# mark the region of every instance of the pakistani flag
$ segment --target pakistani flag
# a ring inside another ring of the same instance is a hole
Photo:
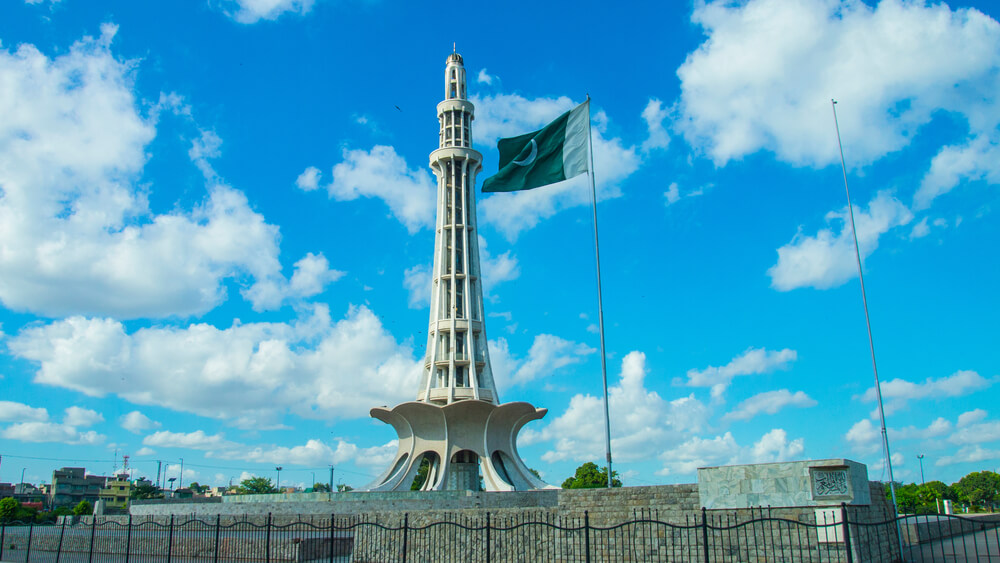
[[[589,100],[559,117],[540,130],[511,138],[501,138],[498,144],[499,156],[499,172],[484,181],[482,192],[508,192],[532,189],[568,179],[588,171]]]

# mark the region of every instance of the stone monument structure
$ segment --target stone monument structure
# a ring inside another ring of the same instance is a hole
[[[390,409],[377,407],[370,410],[371,416],[395,427],[400,442],[394,461],[382,476],[364,489],[371,491],[409,490],[423,459],[430,464],[422,490],[480,490],[479,476],[482,469],[482,487],[489,492],[554,488],[532,475],[517,453],[515,438],[525,423],[542,418],[548,410],[523,402],[500,404],[491,369],[487,344],[475,207],[475,179],[482,166],[482,155],[471,147],[474,106],[468,99],[463,58],[454,51],[447,59],[445,73],[445,98],[436,106],[439,123],[439,147],[430,154],[430,165],[437,178],[437,213],[428,334],[425,362],[415,401],[405,402]]]

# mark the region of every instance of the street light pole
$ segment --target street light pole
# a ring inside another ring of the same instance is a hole
[[[183,478],[184,462],[183,458],[180,458],[181,465],[180,470],[179,482],[178,489],[183,488]]]
[[[276,484],[276,489],[277,487],[279,494],[280,492],[280,472],[283,468],[280,466],[276,466],[275,469],[277,473]]]
[[[20,494],[24,495],[24,476],[26,468],[22,468],[22,470],[20,482]]]
[[[922,462],[923,458],[925,457],[924,454],[918,454],[917,457],[919,461],[920,466],[921,480],[922,484],[925,484],[924,474]]]

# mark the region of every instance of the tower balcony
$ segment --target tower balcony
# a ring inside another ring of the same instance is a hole
[[[473,171],[477,173],[481,170],[483,158],[481,153],[473,149],[464,147],[453,146],[447,147],[439,148],[430,153],[430,166],[436,170],[438,161],[450,159],[464,159],[468,160],[474,164]]]

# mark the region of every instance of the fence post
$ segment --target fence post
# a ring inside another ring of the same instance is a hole
[[[215,543],[213,559],[213,563],[218,563],[219,542],[220,538],[221,518],[221,514],[217,514],[216,530],[215,539]]]
[[[848,513],[846,503],[842,502],[841,505],[841,513],[844,539],[845,543],[845,548],[847,552],[847,563],[853,563],[853,552],[848,517]]]
[[[170,563],[172,554],[172,540],[174,529],[174,515],[171,513],[169,527],[168,540],[167,563]]]
[[[402,556],[402,562],[406,563],[407,557],[407,551],[408,529],[408,513],[404,513],[403,533]]]
[[[486,563],[490,563],[491,559],[491,546],[490,548],[491,533],[490,529],[491,525],[490,513],[488,511],[486,514]]]
[[[3,545],[5,540],[6,522],[1,520],[0,520],[0,561],[4,560],[3,559]]]
[[[25,561],[30,563],[30,559],[31,545],[34,525],[33,524],[29,524],[29,531],[27,545],[26,557]]]
[[[707,515],[707,511],[705,507],[702,507],[702,515],[701,522],[703,545],[703,549],[704,555],[703,559],[704,563],[709,563],[710,561],[709,553],[708,536]]]
[[[265,562],[270,563],[270,542],[271,536],[272,518],[272,514],[268,513],[266,524],[266,533],[265,556]]]
[[[61,529],[59,542],[57,550],[55,563],[59,563],[63,541],[65,529],[65,518],[63,518]]]
[[[96,517],[92,516],[91,519],[91,534],[89,552],[88,559],[88,563],[92,563],[93,559],[95,539],[96,527]],[[168,558],[168,563],[169,563],[169,556]]]
[[[591,563],[590,534],[589,511],[585,511],[584,518],[585,544],[585,559],[586,563]]]
[[[335,534],[334,519],[335,515],[331,512],[330,525],[330,542],[329,559],[330,563],[333,563],[334,553]]]
[[[127,538],[125,554],[125,563],[129,563],[130,545],[131,541],[132,525],[132,516],[133,515],[129,514],[127,532]]]

